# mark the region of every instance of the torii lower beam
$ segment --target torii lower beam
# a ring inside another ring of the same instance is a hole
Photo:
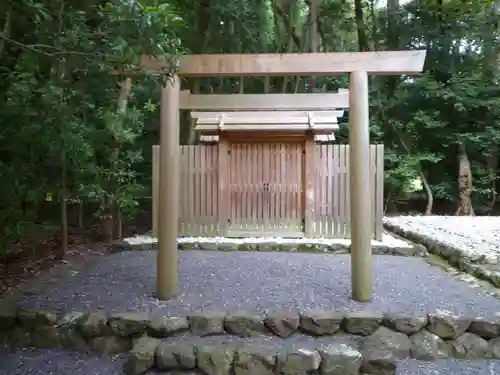
[[[268,111],[272,110],[279,111],[328,111],[340,109],[345,109],[349,107],[349,92],[345,89],[341,89],[336,93],[316,93],[306,94],[302,93],[292,94],[277,94],[273,93],[267,94],[191,94],[187,89],[180,92],[180,109],[200,111]]]
[[[400,51],[340,53],[290,54],[274,54],[190,55],[182,56],[179,61],[178,74],[183,76],[252,76],[349,75],[350,117],[349,121],[350,167],[351,190],[350,194],[351,212],[351,271],[352,299],[367,302],[372,299],[372,263],[371,232],[369,219],[371,215],[370,193],[368,82],[368,75],[414,75],[422,72],[427,51],[421,51]],[[161,299],[168,299],[174,295],[178,283],[177,266],[178,206],[179,194],[178,178],[179,141],[179,107],[180,87],[178,75],[174,76],[162,90],[162,103],[160,155],[160,202],[157,275],[157,296]],[[156,59],[145,56],[141,60],[141,67],[158,72],[170,71],[171,65],[160,59]]]

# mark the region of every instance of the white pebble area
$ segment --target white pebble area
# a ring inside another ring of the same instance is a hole
[[[472,259],[476,259],[483,258],[485,263],[495,264],[500,262],[500,217],[496,216],[398,216],[384,218],[384,223],[399,227],[402,231],[417,233],[426,236],[447,246],[456,249],[464,257]]]
[[[242,244],[276,243],[281,244],[318,244],[333,245],[337,244],[350,245],[350,239],[337,239],[315,238],[293,238],[271,237],[253,237],[237,238],[215,237],[179,237],[177,243],[219,243]],[[411,247],[412,245],[392,235],[384,233],[381,241],[372,240],[372,245],[379,245],[394,248]],[[142,235],[127,238],[123,239],[131,245],[138,245],[158,242],[156,237]]]

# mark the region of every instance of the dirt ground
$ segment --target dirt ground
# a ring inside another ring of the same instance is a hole
[[[82,235],[78,235],[74,233],[70,233],[69,238],[69,247],[64,260],[59,260],[57,256],[59,251],[60,241],[59,235],[52,233],[45,233],[44,235],[18,242],[7,257],[0,262],[0,298],[10,293],[23,283],[38,276],[43,272],[48,270],[54,266],[61,263],[78,263],[87,261],[89,258],[104,255],[108,253],[108,246],[101,241],[95,239],[95,236],[90,233],[86,233]]]

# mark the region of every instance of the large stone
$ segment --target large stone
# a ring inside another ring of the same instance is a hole
[[[276,335],[283,338],[287,337],[296,332],[299,326],[300,318],[298,314],[290,311],[278,311],[280,310],[268,313],[264,321],[265,324],[270,331]]]
[[[149,323],[148,331],[151,336],[161,338],[171,336],[175,334],[189,329],[189,324],[187,318],[183,317],[179,317],[161,316],[158,315],[153,317]]]
[[[240,244],[235,242],[225,242],[221,243],[218,243],[217,250],[222,251],[238,251],[239,249]]]
[[[215,251],[219,250],[219,243],[215,242],[199,242],[198,245],[199,249],[202,250]]]
[[[384,322],[386,326],[396,331],[401,332],[407,335],[410,335],[419,331],[425,327],[428,321],[426,315],[420,316],[393,315],[384,317]]]
[[[249,346],[240,349],[236,352],[236,356],[234,366],[234,371],[235,375],[273,375],[275,370],[278,353],[271,348],[256,346]]]
[[[0,304],[0,331],[6,331],[11,329],[15,326],[17,318],[17,307],[14,305],[5,303],[1,303],[3,304]]]
[[[235,355],[235,352],[233,348],[221,346],[213,346],[205,345],[207,346],[202,346],[197,349],[197,365],[199,369],[207,375],[231,375],[232,371],[232,367]]]
[[[470,326],[468,327],[468,331],[488,340],[493,338],[500,337],[500,318],[496,317],[491,319],[485,318],[477,318],[472,320]]]
[[[428,315],[428,324],[426,328],[428,331],[438,336],[443,339],[456,339],[466,331],[470,325],[471,321],[448,313],[434,313]]]
[[[395,375],[397,366],[397,360],[391,352],[386,350],[377,350],[363,355],[363,362],[361,367],[362,373],[381,375]]]
[[[225,334],[224,325],[225,314],[217,312],[205,312],[207,313],[191,314],[188,318],[189,325],[191,330],[192,334],[199,336],[204,336]]]
[[[70,312],[65,314],[64,314],[59,321],[58,324],[59,327],[76,326],[77,326],[79,319],[81,319],[85,314],[81,312]]]
[[[411,348],[411,357],[418,360],[435,360],[450,357],[450,345],[443,340],[438,336],[424,329],[410,336]]]
[[[20,324],[25,327],[30,328],[34,328],[40,326],[52,326],[57,324],[58,320],[58,312],[50,310],[42,309],[20,309],[17,314]]]
[[[300,321],[300,328],[302,331],[312,335],[318,336],[329,335],[336,333],[340,328],[343,320],[343,316],[340,312],[328,311],[314,310],[310,310],[301,314]]]
[[[178,243],[178,249],[181,250],[197,250],[199,249],[198,244],[197,242],[187,242],[183,243]]]
[[[59,330],[57,327],[47,326],[41,326],[35,327],[32,331],[31,336],[32,340],[31,344],[35,347],[45,349],[49,349],[56,348],[61,346],[61,338]]]
[[[262,243],[258,243],[258,248],[257,246],[258,251],[263,252],[273,252],[280,251],[280,244],[276,242],[260,242]],[[293,249],[290,249],[290,251],[293,251]],[[297,248],[296,246],[295,249]]]
[[[266,330],[262,317],[258,315],[250,313],[244,312],[237,312],[229,314],[225,317],[224,324],[225,330],[230,333],[237,335],[241,337],[247,337],[264,333],[266,332]]]
[[[321,358],[319,354],[316,350],[306,349],[297,349],[287,353],[283,355],[278,358],[278,368],[281,374],[288,375],[302,375],[310,373],[318,370],[320,366],[321,362]]]
[[[382,351],[391,353],[394,359],[403,359],[410,356],[411,344],[410,339],[403,333],[393,331],[385,327],[381,327],[371,335],[364,338],[362,344],[362,350],[363,356],[367,356],[372,352]]]
[[[490,340],[489,339],[488,345],[489,343],[489,348],[491,356],[496,359],[500,359],[500,337],[496,338],[494,338]]]
[[[155,364],[155,350],[159,344],[159,340],[145,336],[144,336],[136,340],[124,366],[124,372],[129,375],[139,375],[144,373],[150,370]]]
[[[328,246],[328,251],[337,254],[348,254],[350,251],[350,245],[342,243],[333,243]]]
[[[91,350],[99,354],[108,355],[123,353],[131,350],[132,344],[131,339],[125,337],[117,336],[101,336],[92,338],[88,343]]]
[[[163,342],[158,345],[156,349],[156,365],[160,370],[183,369],[187,370],[196,368],[196,352],[194,346],[186,344],[181,344],[167,343]]]
[[[451,343],[451,347],[453,355],[457,358],[470,359],[482,359],[488,356],[489,352],[489,347],[488,342],[479,336],[469,332],[466,332]]]
[[[149,323],[149,319],[147,315],[139,312],[124,312],[122,313],[116,313],[111,315],[108,320],[108,324],[115,333],[121,336],[126,337],[145,333]]]
[[[7,332],[6,339],[8,345],[12,348],[22,348],[27,347],[31,345],[31,333],[29,329],[19,326],[18,326]]]
[[[107,317],[105,313],[100,311],[88,313],[78,319],[76,323],[78,331],[86,338],[90,339],[96,337],[106,335],[111,333],[110,327],[107,324]]]
[[[361,335],[366,336],[370,335],[378,329],[383,321],[384,316],[381,312],[363,311],[357,312],[351,312],[345,315],[343,325],[344,330],[349,333]]]
[[[279,251],[288,252],[295,252],[299,251],[299,244],[291,242],[290,243],[286,243],[278,244],[277,248],[278,246]]]
[[[60,346],[67,350],[72,350],[82,352],[87,351],[88,347],[87,343],[85,339],[75,327],[71,326],[58,327],[60,343]]]
[[[321,362],[319,371],[321,375],[358,375],[362,362],[362,354],[357,349],[345,344],[332,344],[328,345],[323,345],[317,349],[321,358]]]

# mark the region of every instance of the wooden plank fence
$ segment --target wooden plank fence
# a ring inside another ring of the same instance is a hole
[[[219,168],[219,144],[180,146],[180,169],[179,236],[262,236],[275,235],[295,237],[304,235],[304,180],[302,151],[298,145],[271,144],[266,146],[259,144],[229,145],[230,154],[224,168]],[[336,238],[350,238],[349,177],[349,145],[315,144],[314,194],[314,221],[311,233],[313,237]],[[382,235],[384,163],[384,145],[370,145],[371,185],[366,187],[372,191],[371,207],[374,238],[380,240]],[[153,146],[153,200],[153,234],[156,235],[158,226],[159,172],[159,146]],[[229,187],[221,193],[219,187],[219,178],[224,178]],[[229,220],[218,213],[226,208]]]

